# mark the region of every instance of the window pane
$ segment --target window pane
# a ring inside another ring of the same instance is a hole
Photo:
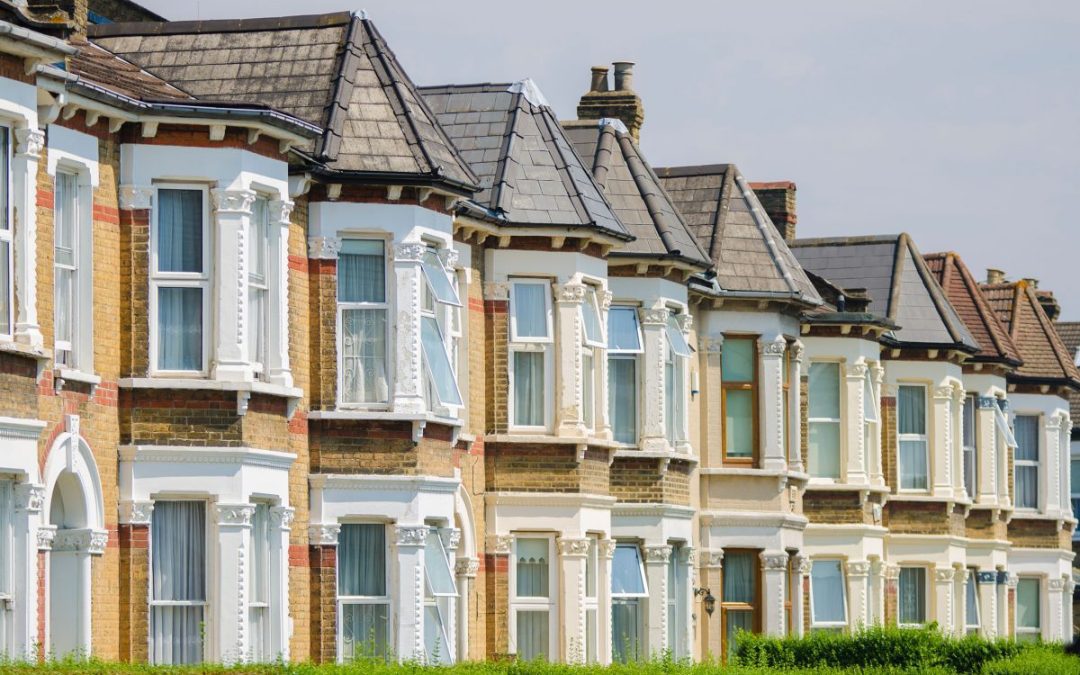
[[[966,595],[966,625],[969,627],[978,627],[980,624],[977,575],[975,571],[969,571],[967,576]]]
[[[385,402],[388,398],[386,343],[386,309],[343,309],[342,314],[341,356],[342,362],[342,388],[341,397],[344,402],[361,403]]]
[[[637,352],[642,349],[638,324],[637,309],[630,307],[611,307],[608,314],[608,334],[610,350]]]
[[[360,658],[385,657],[387,646],[388,608],[387,604],[342,604],[342,660],[349,661]]]
[[[585,637],[586,643],[586,663],[596,663],[598,660],[598,609],[586,609],[586,633]]]
[[[1020,578],[1016,590],[1016,624],[1018,628],[1038,629],[1040,625],[1040,583],[1038,579],[1032,578]]]
[[[206,597],[205,503],[201,502],[174,502],[160,501],[155,503],[151,518],[151,600],[202,602]],[[202,636],[203,606],[152,606],[151,615],[152,658],[155,663],[171,664],[200,662],[202,658]]]
[[[438,530],[432,529],[427,532],[425,543],[425,566],[427,577],[431,592],[436,595],[456,595],[456,588],[447,553],[444,548]]]
[[[922,568],[901,568],[899,580],[899,621],[903,624],[910,624],[923,623],[925,619],[925,594],[926,570]]]
[[[156,664],[195,664],[202,661],[203,625],[204,606],[154,606],[151,612],[152,662]]]
[[[249,357],[253,363],[257,363],[266,366],[266,357],[268,305],[268,293],[266,289],[251,285],[249,289],[249,314],[248,327],[249,335],[248,339]]]
[[[844,579],[840,560],[815,560],[812,565],[811,576],[811,584],[813,607],[813,615],[812,622],[817,623],[842,623],[846,620]]]
[[[158,221],[157,246],[158,270],[162,272],[176,272],[199,273],[203,272],[203,194],[201,190],[185,189],[158,189]]]
[[[595,407],[594,384],[595,375],[594,368],[594,357],[591,349],[586,348],[582,355],[582,419],[587,429],[594,429],[594,413]]]
[[[840,408],[839,363],[821,363],[811,363],[809,370],[809,390],[808,413],[810,418],[840,419]]]
[[[549,613],[546,609],[541,611],[517,611],[517,651],[518,659],[523,661],[544,660],[548,659],[549,637]]]
[[[549,597],[549,539],[530,539],[524,538],[516,540],[516,594],[520,597]]]
[[[598,553],[597,548],[597,543],[594,537],[590,537],[589,546],[589,550],[586,559],[586,571],[585,594],[586,598],[593,598],[597,597],[597,557]]]
[[[343,302],[358,302],[381,303],[385,302],[385,286],[386,280],[384,242],[377,240],[343,240],[337,264],[338,301]]]
[[[428,665],[447,664],[451,664],[453,660],[450,652],[444,619],[437,605],[425,605],[424,610],[424,625],[425,647]]]
[[[532,352],[514,351],[514,424],[520,426],[541,426],[545,425],[544,376],[544,353]]]
[[[462,400],[458,389],[454,372],[449,359],[437,320],[433,317],[421,316],[421,333],[425,364],[429,370],[429,374],[434,384],[437,395],[443,405],[462,406]]]
[[[928,484],[927,473],[927,462],[926,441],[903,441],[899,442],[899,454],[900,488],[905,489],[926,489]]]
[[[611,357],[608,362],[609,376],[609,410],[614,440],[624,443],[636,443],[637,417],[637,384],[636,359],[632,357]]]
[[[1018,461],[1039,461],[1039,417],[1032,415],[1016,415],[1014,425],[1017,445],[1014,458]]]
[[[975,443],[975,397],[970,395],[965,397],[963,409],[963,427],[962,431],[963,437],[963,445],[966,447],[974,447]]]
[[[158,291],[158,347],[157,366],[159,370],[197,371],[202,369],[203,355],[203,292],[202,288],[182,287],[160,287]]]
[[[676,356],[685,358],[690,356],[690,350],[689,346],[674,314],[668,316],[666,327],[666,333],[669,345]]]
[[[642,565],[639,548],[635,545],[620,545],[616,546],[612,563],[611,582],[611,589],[613,594],[644,594],[646,591],[644,583]]]
[[[976,454],[974,448],[966,447],[963,451],[963,471],[965,488],[969,497],[974,498],[976,494],[976,474],[975,470]]]
[[[809,422],[808,455],[809,471],[812,476],[838,479],[840,475],[840,422]]]
[[[613,600],[612,607],[612,660],[617,663],[624,663],[640,659],[643,655],[641,651],[640,638],[642,631],[642,622],[640,601],[634,599]]]
[[[513,285],[513,295],[512,302],[513,316],[516,326],[515,338],[548,338],[547,310],[546,299],[549,292],[547,284],[531,283],[518,283]]]
[[[756,603],[756,578],[755,571],[758,564],[758,554],[751,552],[727,552],[723,560],[723,581],[722,602],[727,603],[735,602],[752,604]]]
[[[749,458],[753,456],[754,448],[753,410],[754,402],[754,391],[728,390],[725,393],[725,443],[726,457]]]
[[[1071,494],[1076,494],[1080,493],[1080,458],[1072,457],[1070,463]]]
[[[874,395],[874,392],[869,373],[864,379],[864,417],[866,422],[877,422],[879,419],[879,411],[877,402]]]
[[[0,231],[7,231],[11,229],[9,220],[10,214],[9,188],[10,174],[9,158],[10,154],[10,139],[8,127],[0,127]]]
[[[74,266],[76,262],[75,257],[77,222],[78,222],[77,179],[75,175],[63,173],[57,173],[55,186],[56,190],[55,201],[56,212],[54,216],[55,229],[54,238],[55,261],[57,265]]]
[[[386,551],[385,526],[380,524],[343,524],[340,529],[338,548],[338,596],[358,596],[381,597],[386,595]]]
[[[11,244],[7,241],[0,241],[0,333],[10,335],[12,331],[11,327],[12,315],[11,252]]]
[[[54,279],[55,289],[55,306],[54,310],[55,320],[55,340],[69,343],[73,342],[74,306],[73,298],[74,290],[74,271],[69,269],[58,266],[55,270]]]
[[[729,609],[724,611],[725,626],[724,630],[728,655],[734,654],[736,646],[736,636],[739,630],[750,632],[754,632],[754,615],[752,611],[742,610],[731,610]]]
[[[597,303],[596,290],[591,287],[587,287],[585,299],[581,307],[585,339],[589,343],[602,344],[603,340]]]
[[[251,602],[260,603],[269,602],[269,590],[270,586],[269,573],[270,546],[269,529],[269,505],[264,503],[256,504],[253,516],[251,536],[252,544],[252,557]]]
[[[1029,465],[1014,465],[1015,478],[1016,506],[1020,508],[1038,508],[1038,467]]]
[[[900,434],[926,434],[926,389],[921,386],[906,386],[900,385],[898,395],[898,425]]]
[[[756,348],[754,339],[738,338],[726,338],[723,343],[721,358],[722,372],[721,377],[724,382],[750,382],[754,381],[755,365],[755,356]]]
[[[461,304],[456,291],[451,283],[448,271],[444,267],[435,250],[428,247],[422,257],[421,266],[430,288],[437,301],[446,304],[457,306]]]
[[[258,283],[265,283],[266,278],[268,251],[268,199],[260,196],[254,200],[248,231],[249,235],[248,247],[250,252],[249,267],[249,275],[252,281]]]

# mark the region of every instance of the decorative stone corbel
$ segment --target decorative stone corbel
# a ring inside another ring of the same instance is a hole
[[[511,535],[488,535],[486,538],[486,550],[489,554],[496,555],[508,555],[511,553],[514,537]]]
[[[565,557],[584,557],[588,554],[592,541],[588,538],[559,538],[557,542],[560,556]]]
[[[316,236],[308,238],[308,257],[312,259],[337,259],[341,249],[341,239],[334,237],[323,237]]]
[[[309,544],[321,546],[337,546],[341,526],[337,523],[329,523],[327,524],[313,524],[309,525]]]
[[[118,201],[120,210],[147,210],[151,208],[154,191],[152,187],[146,187],[130,185],[121,185],[119,188]]]

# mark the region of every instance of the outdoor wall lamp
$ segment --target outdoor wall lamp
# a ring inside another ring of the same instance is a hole
[[[714,613],[716,600],[708,587],[703,587],[694,589],[694,596],[704,596],[703,600],[705,612],[710,616]]]

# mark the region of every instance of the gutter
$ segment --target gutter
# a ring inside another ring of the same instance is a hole
[[[78,50],[63,40],[21,27],[6,21],[0,21],[0,36],[7,36],[19,41],[27,43],[36,49],[26,50],[32,52],[29,56],[38,57],[52,57],[76,54]]]

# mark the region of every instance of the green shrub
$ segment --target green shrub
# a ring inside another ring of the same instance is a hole
[[[986,662],[979,675],[1080,675],[1080,659],[1055,645],[1042,645],[1027,649],[1011,658]]]

